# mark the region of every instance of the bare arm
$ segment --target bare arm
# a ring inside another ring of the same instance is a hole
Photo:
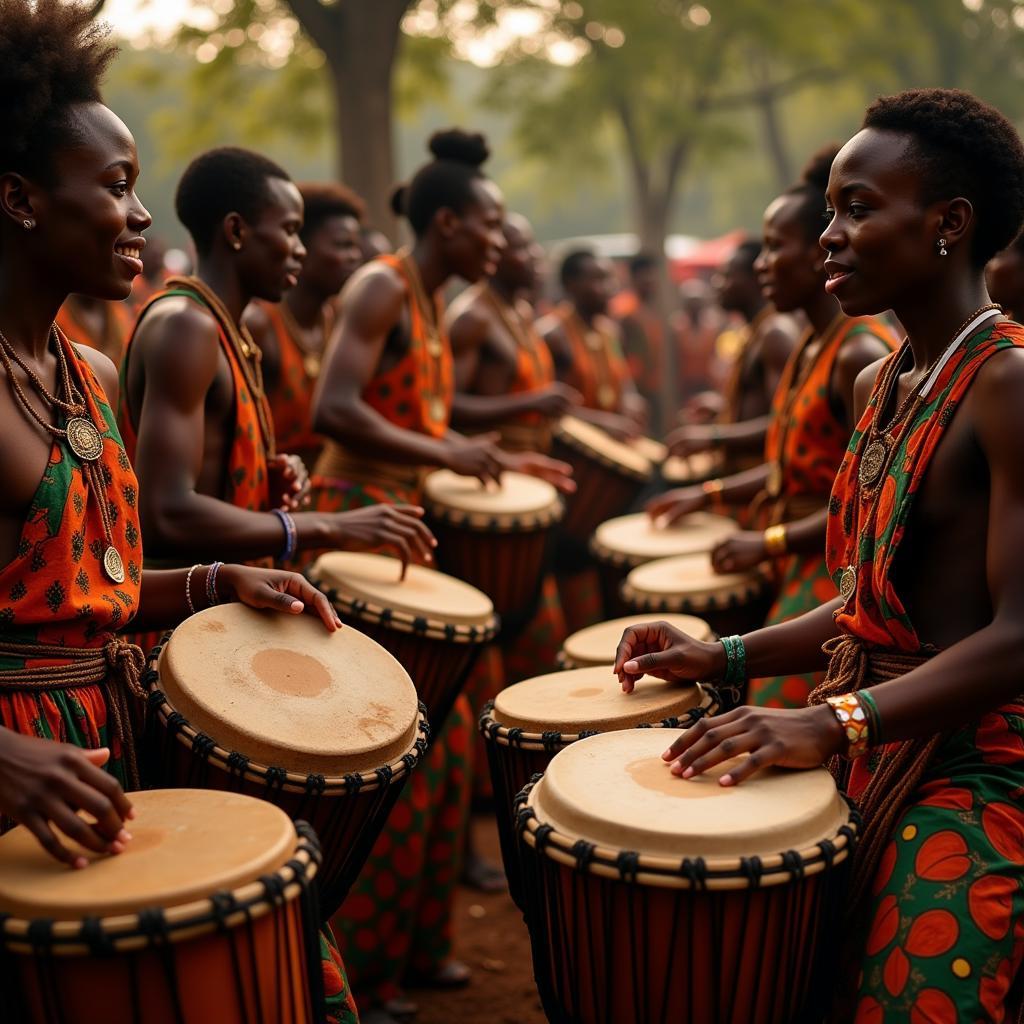
[[[279,342],[271,320],[266,311],[255,302],[249,304],[243,313],[242,322],[249,330],[261,353],[261,370],[265,388],[268,393],[273,391],[278,386],[280,379],[281,355]]]

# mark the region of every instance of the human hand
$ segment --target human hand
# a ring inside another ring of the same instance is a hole
[[[768,557],[762,533],[755,531],[738,531],[716,545],[711,552],[711,562],[715,572],[720,574],[741,572],[749,570],[764,562]]]
[[[638,679],[644,675],[651,675],[662,680],[693,682],[721,676],[725,666],[725,653],[722,644],[698,641],[661,620],[632,626],[625,630],[617,648],[613,671],[618,678],[625,693],[632,692]]]
[[[402,563],[401,578],[404,579],[409,562],[433,563],[433,551],[437,543],[431,531],[422,521],[424,510],[418,506],[378,504],[334,515],[338,546],[352,550],[368,550],[391,549],[397,552]]]
[[[659,526],[670,526],[691,513],[703,510],[708,505],[708,496],[700,486],[692,486],[670,490],[650,500],[645,507],[646,514]]]
[[[750,755],[718,780],[722,786],[737,785],[761,768],[771,765],[792,768],[816,768],[845,748],[845,734],[827,703],[799,709],[775,709],[744,706],[712,719],[702,719],[680,735],[662,755],[664,760],[671,763],[672,773],[688,779],[741,754]]]
[[[134,816],[132,805],[115,778],[101,768],[111,756],[108,748],[85,750],[72,745],[20,734],[0,727],[0,812],[25,826],[52,857],[74,868],[86,868],[89,858],[68,848],[56,835],[54,827],[79,845],[96,853],[121,853],[132,837],[123,824]],[[93,825],[76,811],[84,811],[96,821]]]
[[[623,396],[622,405],[623,415],[633,423],[638,430],[643,431],[647,427],[649,420],[649,410],[647,400],[637,392],[630,391]]]
[[[563,494],[575,493],[576,485],[572,477],[572,467],[568,464],[534,452],[515,453],[501,452],[502,469],[534,476],[547,481]]]
[[[667,437],[665,442],[671,454],[683,458],[712,449],[717,442],[718,428],[714,426],[696,425],[687,425],[673,430]]]
[[[687,402],[683,410],[682,419],[684,423],[695,424],[709,424],[719,417],[724,407],[724,399],[718,392],[706,391],[696,395]]]
[[[308,471],[302,459],[297,455],[280,453],[268,459],[268,478],[271,501],[274,506],[290,512],[297,511],[308,502],[310,483]]]
[[[501,451],[495,446],[501,435],[493,432],[472,437],[457,435],[448,438],[445,443],[445,467],[460,475],[476,477],[485,484],[500,483],[500,473],[502,468]]]
[[[554,419],[560,418],[571,410],[571,408],[582,404],[582,395],[574,388],[560,382],[555,382],[547,387],[539,390],[532,395],[533,410],[543,416]]]
[[[219,569],[216,581],[218,599],[226,601],[237,601],[255,609],[266,609],[288,614],[300,614],[304,612],[318,616],[330,633],[343,626],[326,596],[299,574],[283,570],[260,568],[236,564],[225,564]]]

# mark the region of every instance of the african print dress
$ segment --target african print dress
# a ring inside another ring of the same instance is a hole
[[[880,746],[852,763],[847,788],[866,813],[861,850],[877,848],[866,888],[866,935],[855,1015],[858,1024],[893,1024],[914,1021],[945,1023],[1004,1020],[1006,996],[1021,961],[1024,925],[1024,704],[1014,701],[985,712],[944,737]],[[839,689],[855,689],[900,673],[880,670],[884,662],[908,662],[903,671],[928,657],[893,582],[893,565],[923,479],[957,407],[984,362],[1006,348],[1024,346],[1024,327],[989,320],[959,347],[916,412],[895,429],[891,454],[881,463],[873,452],[863,484],[859,479],[886,373],[884,367],[843,461],[830,504],[827,547],[829,568],[846,601],[835,617],[843,636],[832,643],[833,665],[840,677],[842,664],[863,666],[859,676],[838,679]],[[908,779],[908,795],[886,793],[892,779]]]

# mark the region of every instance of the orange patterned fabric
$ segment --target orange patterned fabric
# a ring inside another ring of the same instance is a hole
[[[613,299],[610,310],[612,315],[623,323],[623,342],[624,354],[632,379],[648,394],[655,395],[659,393],[665,368],[665,329],[657,313],[641,301],[634,291],[622,291]]]
[[[277,342],[279,357],[279,368],[276,384],[266,392],[273,419],[277,451],[301,454],[305,459],[316,454],[324,440],[312,430],[312,399],[318,376],[319,356],[315,357],[316,371],[310,373],[311,367],[307,365],[307,357],[293,336],[281,304],[257,301],[259,307],[269,319]],[[325,339],[329,331],[331,316],[327,313],[324,325]],[[328,303],[327,310],[334,310]]]
[[[516,346],[516,365],[515,374],[507,389],[509,394],[527,394],[539,391],[548,387],[555,381],[555,371],[553,359],[547,345],[536,330],[534,324],[530,318],[513,314],[523,330],[515,334]],[[546,418],[537,413],[525,413],[516,418],[516,422],[532,425],[546,423]]]
[[[630,371],[618,342],[610,330],[596,327],[589,332],[573,308],[565,303],[556,312],[571,348],[572,362],[565,382],[574,387],[583,395],[583,407],[597,410],[616,411],[620,409],[626,385],[631,381]],[[591,349],[586,341],[588,333],[602,342],[598,348]]]
[[[231,371],[235,397],[235,420],[232,444],[229,452],[223,489],[217,497],[237,507],[255,511],[267,511],[270,506],[269,500],[267,460],[274,450],[273,437],[264,437],[258,403],[263,405],[266,422],[273,423],[264,395],[253,393],[229,336],[232,326],[225,322],[225,313],[213,307],[204,295],[196,278],[173,278],[168,281],[168,287],[154,296],[141,311],[128,344],[121,374],[121,403],[119,420],[130,459],[135,457],[137,423],[133,421],[127,399],[127,365],[139,324],[156,303],[172,296],[184,296],[199,304],[211,314],[217,322],[220,345]],[[243,337],[255,354],[259,351],[246,333]]]

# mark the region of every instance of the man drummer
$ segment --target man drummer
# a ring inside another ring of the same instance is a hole
[[[845,935],[851,978],[836,977],[838,1020],[1003,1021],[1020,957],[1024,912],[1024,743],[1024,708],[1019,697],[1024,660],[1024,466],[1018,452],[1024,430],[1024,327],[1003,319],[985,289],[984,264],[1012,241],[1024,222],[1024,145],[1007,119],[969,94],[952,90],[922,90],[880,99],[868,109],[862,130],[842,148],[833,166],[826,197],[832,216],[822,236],[829,289],[849,316],[893,311],[909,335],[901,352],[862,372],[855,391],[860,418],[832,492],[826,551],[840,595],[792,622],[706,645],[660,625],[631,627],[620,643],[615,669],[627,690],[641,671],[672,679],[742,678],[781,671],[828,667],[828,676],[804,710],[742,708],[696,726],[665,751],[673,772],[687,779],[737,755],[749,755],[721,776],[721,785],[736,785],[764,766],[811,767],[842,754],[836,772],[865,818],[849,896],[853,927]]]

